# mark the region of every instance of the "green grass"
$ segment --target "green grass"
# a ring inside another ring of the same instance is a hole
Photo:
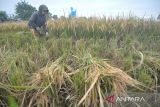
[[[48,21],[48,24],[50,33],[50,37],[47,39],[43,37],[38,39],[37,41],[33,38],[27,26],[26,22],[18,23],[4,23],[0,24],[0,105],[15,107],[20,106],[24,107],[33,106],[40,106],[44,107],[55,106],[62,106],[66,105],[75,106],[79,105],[87,107],[92,106],[98,107],[101,106],[107,106],[107,104],[104,100],[106,94],[129,92],[153,92],[156,87],[160,85],[159,75],[160,73],[160,31],[160,23],[153,20],[133,19],[135,18],[123,19],[104,19],[66,19],[54,21]],[[129,88],[134,85],[134,88]],[[128,80],[124,78],[131,78]]]

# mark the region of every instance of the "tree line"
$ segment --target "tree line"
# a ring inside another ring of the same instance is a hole
[[[8,16],[6,12],[5,11],[1,11],[0,9],[0,22],[6,21],[9,20],[18,20],[16,19],[24,20],[28,20],[32,14],[33,12],[37,11],[36,8],[24,0],[25,1],[22,1],[18,2],[15,6],[15,14],[17,15],[13,16]],[[49,13],[48,15],[48,19],[49,18],[57,19],[58,18],[57,15],[53,15],[53,17],[51,13]],[[157,18],[159,21],[160,19],[160,13]]]
[[[1,11],[0,9],[0,20],[1,22],[9,20],[14,20],[18,19],[23,20],[28,20],[32,14],[33,12],[37,11],[36,8],[24,0],[25,1],[22,1],[18,2],[15,6],[15,16],[8,16],[6,12],[5,11]],[[51,18],[52,16],[51,12],[50,14],[49,12],[48,18]],[[56,18],[55,14],[54,17]]]

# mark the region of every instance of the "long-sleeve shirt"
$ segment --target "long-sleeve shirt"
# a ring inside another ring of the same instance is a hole
[[[29,28],[43,27],[44,27],[47,33],[48,30],[46,24],[46,19],[45,15],[44,15],[37,11],[38,12],[34,12],[30,18],[28,24]]]

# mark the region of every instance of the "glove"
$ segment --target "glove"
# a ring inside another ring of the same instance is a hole
[[[41,31],[40,27],[36,27],[36,29],[39,33]]]
[[[46,37],[49,37],[49,33],[47,31],[46,33]]]

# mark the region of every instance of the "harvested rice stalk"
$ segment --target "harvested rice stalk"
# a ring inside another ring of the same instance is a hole
[[[61,101],[65,101],[68,97],[69,96],[73,96],[71,92],[72,90],[72,79],[71,81],[69,74],[68,76],[68,72],[72,72],[65,65],[61,60],[63,59],[61,58],[59,59],[58,59],[49,66],[49,64],[45,67],[41,69],[35,73],[33,75],[30,79],[31,79],[30,84],[30,85],[37,86],[43,86],[44,88],[36,92],[36,96],[34,96],[33,101],[36,101],[37,103],[38,104],[43,102],[43,106],[46,103],[48,103],[46,99],[48,98],[52,98],[52,101],[55,101],[56,103]],[[42,95],[42,99],[37,99],[38,95],[40,98]],[[54,98],[50,96],[55,96]]]
[[[106,86],[104,87],[113,87],[110,93],[126,93],[126,89],[127,85],[132,86],[137,88],[140,83],[136,80],[135,80],[128,75],[123,71],[122,70],[117,68],[110,65],[106,62],[102,60],[98,60],[94,58],[91,58],[91,54],[90,56],[89,54],[90,58],[87,58],[91,61],[85,60],[86,61],[90,63],[86,63],[86,65],[83,70],[86,72],[86,77],[85,75],[86,82],[85,87],[87,87],[87,89],[85,92],[85,93],[78,103],[78,107],[79,106],[83,103],[86,107],[89,106],[96,106],[98,105],[103,107],[104,105],[104,95],[105,95],[107,91],[106,89],[104,90],[102,89],[102,85],[101,81],[105,82],[103,83],[109,83],[104,85]],[[108,79],[111,78],[111,81]]]

